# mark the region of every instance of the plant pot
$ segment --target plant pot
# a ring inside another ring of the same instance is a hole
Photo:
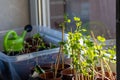
[[[39,66],[46,72],[52,71],[51,66],[50,64],[47,64]],[[31,74],[33,74],[34,70],[35,72],[34,66],[31,70]]]
[[[58,67],[58,71],[57,72],[59,73],[63,70],[71,67],[70,66],[69,64],[64,64],[64,69],[62,69],[62,64],[59,64]],[[54,67],[54,69],[55,69],[55,68]]]
[[[41,67],[44,71],[45,69],[45,72],[52,71],[52,65],[50,64],[43,64],[45,65],[41,65]]]
[[[65,64],[71,64],[71,60],[72,59],[68,58],[65,60]]]
[[[95,76],[95,80],[102,80],[102,75],[99,75],[99,74]],[[110,72],[105,72],[105,76],[108,77],[103,79],[106,80],[110,80],[108,79],[106,78],[110,78],[109,73]],[[116,80],[116,75],[113,71],[114,80]],[[111,80],[113,79],[109,79]],[[100,73],[101,73],[101,72],[100,71]]]
[[[75,77],[74,70],[70,68],[66,69],[62,71],[61,70],[62,80],[76,80]],[[76,79],[79,80],[87,80],[88,76],[85,76],[81,74],[77,74],[80,75],[76,77],[80,79]]]
[[[55,79],[54,77],[54,73],[52,72],[46,72],[42,74],[40,74],[40,79],[43,80],[62,80],[61,77],[61,75],[59,73]]]
[[[72,80],[74,77],[74,70],[69,68],[66,69],[61,71],[62,79],[65,80]]]
[[[55,65],[53,64],[46,64],[39,66],[44,70],[46,71],[44,72],[50,71],[54,71],[55,69]],[[58,67],[58,72],[59,74],[62,70],[62,64],[59,64]],[[70,65],[66,64],[64,64],[64,69],[66,69],[70,67]]]

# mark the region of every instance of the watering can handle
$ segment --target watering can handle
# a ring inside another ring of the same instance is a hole
[[[4,44],[5,52],[7,47],[7,42],[10,35],[12,34],[14,37],[15,38],[17,38],[17,35],[15,31],[13,30],[9,30],[11,31],[7,32],[4,38]]]

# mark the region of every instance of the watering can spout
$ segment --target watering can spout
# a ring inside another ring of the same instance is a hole
[[[27,32],[25,31],[24,31],[21,36],[23,40],[25,37]]]
[[[21,37],[24,39],[27,32],[31,32],[32,30],[32,26],[30,25],[26,25],[24,29],[24,31]]]

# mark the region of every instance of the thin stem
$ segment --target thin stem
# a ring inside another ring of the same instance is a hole
[[[104,63],[108,66],[106,67],[109,73],[111,79],[114,80],[115,80],[114,76],[111,69],[109,65],[106,61],[107,60],[103,59]]]
[[[64,57],[63,48],[63,44],[62,47],[62,52],[61,50],[62,56],[62,69],[64,69]],[[64,33],[65,27],[63,25],[62,30],[62,42],[64,42]]]
[[[57,72],[60,59],[61,47],[61,45],[59,51],[56,61],[55,66],[55,79],[57,76]]]
[[[95,66],[93,64],[92,68],[93,66],[93,74],[92,77],[93,75],[93,80],[94,80],[94,72]]]
[[[84,80],[83,74],[81,74],[82,80]]]
[[[104,65],[102,59],[100,61],[102,73],[102,80],[104,80],[105,73],[103,65]]]
[[[105,73],[104,71],[104,67],[103,64],[104,66],[103,61],[101,58],[100,62],[102,73],[102,80],[104,80]],[[94,42],[95,40],[95,45],[98,46],[98,44],[96,40],[93,32],[91,30],[91,35],[92,35]],[[99,49],[99,55],[101,55],[101,51]]]
[[[81,80],[80,77],[80,73],[78,73],[78,79]]]
[[[77,73],[75,69],[74,68],[75,80],[77,80]]]

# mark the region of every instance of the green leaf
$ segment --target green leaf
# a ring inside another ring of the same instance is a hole
[[[92,61],[88,59],[85,61],[89,64],[92,64]]]
[[[70,23],[72,21],[69,19],[67,19],[67,22]]]
[[[74,21],[80,21],[80,18],[78,17],[74,17]]]
[[[105,42],[107,40],[105,38],[101,36],[97,36],[97,39],[101,42]]]
[[[39,73],[40,74],[45,73],[45,71],[38,65],[35,66],[35,71]]]
[[[63,41],[62,41],[58,43],[61,45],[65,45],[67,43]]]

